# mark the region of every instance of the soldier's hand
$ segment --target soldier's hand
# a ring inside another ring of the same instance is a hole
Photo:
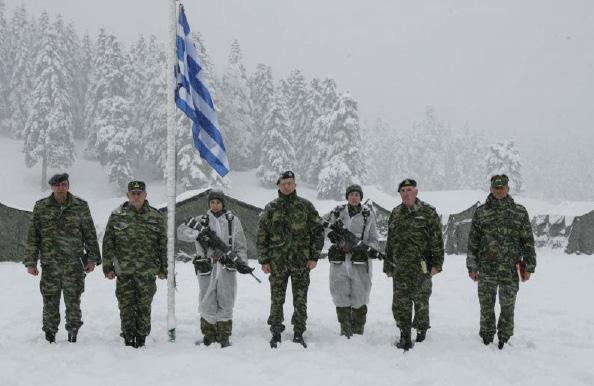
[[[314,260],[308,260],[307,262],[307,266],[308,270],[312,270],[317,266],[317,262]]]
[[[95,267],[95,263],[93,262],[88,262],[85,265],[84,269],[85,273],[89,273],[93,271]]]
[[[477,272],[469,272],[469,276],[473,281],[477,282],[479,279],[479,273]]]
[[[393,274],[390,272],[385,272],[385,273],[388,278],[392,278]]]
[[[166,278],[166,275],[163,273],[158,273],[157,276],[160,280],[162,280]]]
[[[113,271],[111,271],[109,272],[104,276],[110,280],[113,280],[116,276],[115,272]]]
[[[261,268],[263,272],[267,274],[271,273],[271,265],[269,264],[262,264]]]
[[[528,281],[530,279],[531,273],[526,271],[525,270],[522,280],[523,282]]]
[[[431,276],[435,276],[437,274],[441,272],[437,269],[438,268],[433,267],[431,269]]]
[[[27,267],[27,272],[32,275],[35,276],[37,276],[39,273],[38,269],[36,265],[32,265]]]

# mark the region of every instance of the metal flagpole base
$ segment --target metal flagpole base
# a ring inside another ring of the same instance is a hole
[[[175,342],[176,338],[176,331],[175,329],[172,329],[168,330],[168,336],[169,342]]]

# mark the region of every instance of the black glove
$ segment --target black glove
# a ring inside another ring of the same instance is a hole
[[[345,256],[340,250],[337,245],[334,244],[329,248],[328,253],[328,260],[331,262],[336,262],[336,263],[345,261]]]
[[[237,267],[236,268],[239,273],[244,274],[249,274],[253,272],[254,270],[254,268],[248,267],[250,266],[244,263],[240,263],[242,264],[236,264]]]
[[[340,240],[341,239],[338,235],[334,230],[333,230],[328,233],[328,239],[332,242],[330,243],[337,244]]]

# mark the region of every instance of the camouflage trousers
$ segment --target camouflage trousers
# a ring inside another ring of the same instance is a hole
[[[50,332],[57,333],[60,320],[60,300],[62,293],[64,297],[66,322],[66,330],[77,329],[83,324],[80,304],[81,300],[81,296],[84,291],[84,282],[85,274],[80,264],[66,264],[62,265],[54,264],[42,264],[42,270],[40,284],[40,290],[43,300],[43,314],[42,319],[43,323],[42,330],[46,332]]]
[[[274,271],[270,274],[269,279],[271,291],[271,304],[270,315],[268,319],[268,323],[273,334],[282,332],[285,328],[283,323],[284,319],[283,308],[285,300],[287,287],[289,278],[291,279],[291,285],[293,297],[293,304],[294,310],[291,321],[293,325],[295,333],[301,334],[306,331],[307,309],[307,294],[310,281],[309,270],[305,269],[289,269],[278,272]]]
[[[146,336],[150,335],[151,325],[151,306],[154,294],[156,293],[156,281],[154,276],[140,275],[117,275],[116,296],[120,310],[121,328],[122,332],[125,337]]]
[[[514,325],[514,313],[516,297],[519,287],[519,279],[514,269],[511,274],[508,272],[496,274],[481,274],[478,283],[478,292],[480,307],[480,329],[479,334],[483,337],[491,337],[495,335],[496,330],[500,340],[506,341],[513,335]],[[496,329],[495,318],[495,304],[497,292],[499,296],[500,314]]]
[[[402,275],[395,273],[393,279],[393,292],[392,311],[398,328],[406,330],[413,328],[420,330],[426,330],[430,328],[429,305],[429,299],[432,292],[432,280],[429,274],[416,273],[412,274]],[[413,317],[413,308],[414,310],[414,320]]]
[[[210,323],[205,319],[201,317],[200,321],[200,325],[201,331],[204,336],[212,341],[216,341],[220,342],[226,338],[228,339],[232,334],[232,320],[220,321],[216,322],[216,324]]]

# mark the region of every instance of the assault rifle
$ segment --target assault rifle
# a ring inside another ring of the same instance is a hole
[[[344,225],[343,221],[335,215],[336,219],[332,224],[328,219],[323,222],[324,227],[330,229],[328,236],[329,240],[340,247],[352,251],[356,249],[362,250],[369,258],[383,260],[386,256],[385,254],[369,246],[348,229]]]
[[[186,222],[187,226],[200,232],[196,238],[199,243],[206,247],[219,251],[222,255],[218,260],[223,264],[233,264],[239,273],[244,274],[249,274],[261,284],[261,280],[253,274],[254,268],[251,267],[242,260],[237,253],[232,250],[230,246],[220,239],[216,233],[207,225],[202,222],[198,219],[190,217]]]

